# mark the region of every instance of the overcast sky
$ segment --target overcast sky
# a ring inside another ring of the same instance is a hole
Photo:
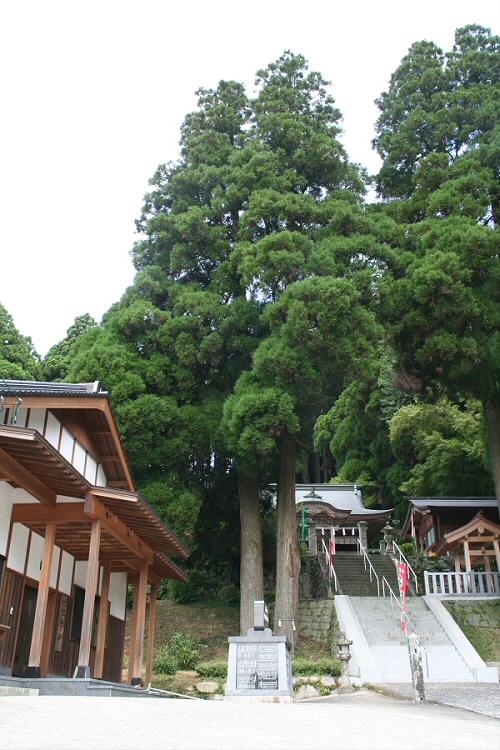
[[[376,172],[379,162],[370,145],[377,111],[372,101],[385,89],[390,75],[412,42],[426,37],[449,50],[455,27],[474,22],[499,30],[499,3],[495,0],[372,0],[339,2],[335,0],[215,0],[170,2],[165,0],[5,1],[0,3],[1,129],[0,138],[1,302],[8,308],[21,332],[31,336],[40,354],[62,338],[75,316],[88,311],[98,319],[134,279],[129,253],[135,239],[135,224],[149,180],[158,164],[178,157],[179,128],[185,114],[194,108],[196,87],[214,87],[221,78],[244,81],[252,93],[255,71],[278,57],[286,48],[301,53],[332,82],[332,92],[344,116],[344,141],[350,157]]]

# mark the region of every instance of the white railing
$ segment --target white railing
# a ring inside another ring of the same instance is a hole
[[[418,594],[418,581],[417,576],[415,572],[397,543],[393,540],[393,553],[397,556],[399,556],[399,562],[405,563],[414,580],[415,589],[415,593]]]
[[[500,572],[477,572],[473,571],[461,572],[432,572],[424,571],[425,591],[427,595],[456,595],[469,596],[473,595],[482,596],[500,596]]]
[[[368,555],[365,547],[361,543],[359,539],[357,539],[357,545],[360,553],[363,557],[365,571],[368,569],[369,572],[370,582],[373,582],[373,578],[377,579],[376,580],[377,590],[377,596],[380,597],[380,590],[381,584],[380,579],[371,562]]]
[[[330,558],[330,554],[327,546],[324,539],[322,539],[322,546],[325,556],[329,579],[329,585],[331,589],[331,583],[333,579],[335,594],[338,591],[337,578],[333,563]]]

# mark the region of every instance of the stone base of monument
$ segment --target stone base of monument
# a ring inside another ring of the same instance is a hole
[[[353,686],[349,685],[340,685],[337,690],[336,692],[339,694],[350,694],[356,692],[355,688]]]
[[[293,702],[293,697],[290,649],[286,636],[275,636],[269,628],[259,629],[251,628],[245,636],[228,637],[229,647],[226,699],[239,702]]]

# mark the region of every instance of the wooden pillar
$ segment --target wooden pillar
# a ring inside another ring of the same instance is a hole
[[[497,571],[500,572],[500,547],[498,539],[494,539],[493,542],[495,553],[497,567]]]
[[[154,653],[155,619],[156,620],[157,588],[157,584],[152,584],[151,586],[149,610],[148,635],[147,648],[146,671],[146,685],[151,685],[152,676]]]
[[[90,656],[95,600],[98,585],[99,571],[99,552],[101,529],[101,522],[98,520],[92,521],[85,592],[84,605],[82,619],[82,624],[78,662],[74,676],[77,678],[88,678],[91,676],[90,671]]]
[[[50,577],[56,531],[56,525],[53,521],[46,524],[41,573],[38,589],[32,636],[28,665],[27,676],[34,677],[40,677],[40,665],[42,649],[50,581]]]
[[[137,622],[137,605],[138,583],[137,576],[129,576],[129,582],[133,587],[134,591],[131,624],[130,631],[129,652],[127,676],[128,683],[131,682],[133,675],[133,669],[135,650],[135,643],[134,634],[136,630]]]
[[[145,561],[141,566],[139,573],[139,578],[136,590],[137,606],[135,628],[131,634],[134,651],[133,656],[131,686],[143,686],[142,673],[143,660],[146,610],[148,575],[148,565]]]
[[[97,639],[95,659],[94,670],[94,678],[102,679],[103,674],[104,656],[109,610],[109,594],[111,565],[111,561],[105,561],[103,565],[103,575],[99,611]]]
[[[465,567],[466,572],[467,571],[472,571],[469,543],[467,539],[463,542],[464,551]]]

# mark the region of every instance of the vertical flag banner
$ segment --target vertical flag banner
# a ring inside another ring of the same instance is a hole
[[[401,628],[403,633],[406,633],[406,593],[408,589],[408,568],[405,563],[399,562],[397,565],[397,576],[402,608],[401,613]]]

